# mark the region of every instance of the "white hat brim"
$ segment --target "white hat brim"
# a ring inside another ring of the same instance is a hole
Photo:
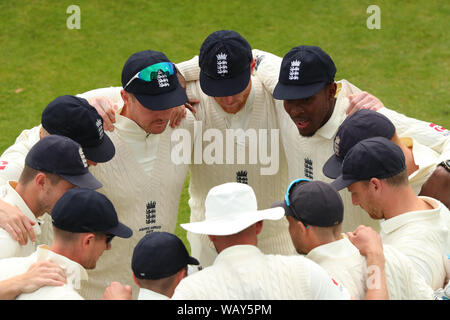
[[[180,226],[191,233],[201,234],[222,236],[235,234],[245,229],[258,221],[267,220],[278,220],[284,217],[285,213],[283,207],[275,207],[277,208],[272,208],[250,212],[241,212],[234,214],[228,214],[222,218],[218,219],[207,219],[203,221],[183,224]]]

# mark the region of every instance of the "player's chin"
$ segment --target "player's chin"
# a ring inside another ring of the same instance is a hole
[[[166,129],[168,122],[169,121],[164,121],[166,122],[156,123],[155,123],[151,126],[150,131],[153,134],[158,134],[162,133]]]

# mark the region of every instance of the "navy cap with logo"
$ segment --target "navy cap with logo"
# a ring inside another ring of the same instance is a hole
[[[334,181],[330,184],[337,190],[341,190],[354,183],[360,181],[370,180],[372,178],[384,179],[392,177],[406,170],[405,158],[401,148],[391,141],[383,137],[374,137],[360,141],[352,147],[343,160],[342,169],[342,174]]]
[[[250,82],[251,73],[252,50],[249,44],[239,33],[229,30],[220,30],[211,34],[206,38],[201,47],[199,56],[200,76],[200,84],[203,92],[209,96],[217,97],[232,96],[237,94],[245,90]]]
[[[89,189],[81,188],[75,188],[67,191],[56,203],[52,211],[52,223],[56,228],[74,233],[97,232],[102,232],[123,238],[127,238],[131,237],[133,233],[131,229],[119,221],[115,208],[109,199],[104,195],[98,192]]]
[[[143,279],[151,279],[155,280],[171,276],[175,274],[188,265],[199,265],[198,260],[190,256],[182,241],[176,235],[165,232],[153,232],[144,236],[138,243],[134,249],[132,260],[132,269],[136,278]]]
[[[289,197],[290,203],[288,206],[285,200],[273,203],[270,207],[284,207],[286,216],[291,216],[307,225],[322,227],[330,227],[342,223],[344,210],[342,199],[338,192],[327,183],[320,181],[304,181],[293,186],[289,192]]]
[[[49,133],[68,137],[77,142],[82,146],[84,153],[89,160],[96,162],[106,162],[112,159],[115,154],[115,148],[109,137],[104,133],[103,120],[94,107],[90,105],[86,99],[69,95],[65,95],[57,98],[50,102],[44,110],[41,117],[41,122],[44,129]]]
[[[313,96],[321,90],[325,85],[333,82],[336,71],[335,65],[330,56],[317,46],[307,46],[303,45],[291,49],[284,57],[282,61],[279,75],[279,79],[273,93],[274,98],[281,100],[288,100],[301,99]]]
[[[390,139],[394,136],[395,131],[395,127],[391,121],[385,116],[373,110],[362,109],[357,111],[345,119],[338,129],[337,133],[334,139],[334,153],[323,166],[323,172],[328,178],[336,179],[342,172],[342,162],[347,153],[354,145],[360,141],[368,138],[380,136]]]
[[[151,50],[147,50],[138,52],[129,57],[123,67],[121,79],[124,90],[133,94],[140,103],[146,108],[153,110],[164,110],[181,105],[187,102],[187,96],[185,91],[178,81],[177,72],[174,64],[168,59],[164,53]]]
[[[49,135],[39,140],[29,151],[25,159],[25,164],[30,167],[36,170],[59,175],[64,179],[77,186],[82,188],[97,189],[103,186],[89,171],[86,159],[80,144],[67,137],[56,135]]]

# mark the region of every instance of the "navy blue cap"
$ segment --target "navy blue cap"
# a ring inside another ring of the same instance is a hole
[[[340,195],[331,185],[321,181],[310,181],[297,184],[293,186],[289,193],[290,206],[288,206],[285,200],[273,203],[270,207],[280,207],[284,208],[286,216],[291,216],[307,225],[322,227],[330,227],[342,223],[344,211],[343,202]]]
[[[317,46],[307,46],[303,45],[291,49],[284,57],[282,61],[279,75],[279,79],[273,93],[274,98],[281,100],[290,100],[307,98],[314,95],[320,91],[325,85],[333,82],[336,71],[335,65],[330,56]]]
[[[128,92],[132,93],[141,104],[146,108],[153,110],[163,110],[182,105],[188,101],[185,90],[181,86],[178,80],[175,66],[169,60],[164,53],[151,50],[145,50],[134,54],[128,58],[122,70],[122,74],[121,79],[123,88]],[[147,67],[163,62],[167,62],[172,64],[173,68],[173,74],[168,73],[161,69],[154,76],[151,81],[146,81],[139,78],[130,81],[134,76]]]
[[[81,188],[75,188],[67,191],[56,203],[51,213],[52,223],[56,228],[74,233],[97,232],[102,232],[114,235],[123,238],[127,238],[131,237],[133,233],[131,229],[119,221],[115,208],[109,199],[104,195],[98,192],[89,189]]]
[[[252,50],[249,44],[239,33],[229,30],[220,30],[211,34],[206,38],[201,47],[199,56],[200,76],[200,84],[203,92],[209,96],[217,97],[232,96],[237,94],[245,90],[250,82],[251,72]]]
[[[103,120],[94,107],[90,105],[86,99],[69,95],[65,95],[57,98],[50,102],[44,110],[41,119],[42,127],[49,133],[68,137],[80,144],[87,159],[96,162],[106,162],[112,159],[115,154],[115,148],[109,137],[104,133]]]
[[[328,178],[336,179],[342,172],[342,161],[349,150],[358,142],[368,138],[380,136],[391,140],[395,132],[395,127],[391,121],[385,116],[375,111],[364,109],[357,111],[345,119],[338,129],[337,133],[334,139],[334,155],[331,156],[323,166],[323,172]]]
[[[103,186],[89,171],[86,159],[80,144],[74,141],[69,138],[57,135],[49,135],[39,140],[29,151],[25,159],[25,164],[30,167],[36,170],[59,175],[64,179],[77,186],[82,188],[97,189]]]
[[[341,190],[354,183],[360,181],[370,180],[371,178],[386,179],[394,176],[406,170],[405,158],[401,148],[389,140],[383,137],[373,137],[361,141],[351,148],[345,157],[342,166],[342,174],[334,181],[330,184],[337,190]]]
[[[151,279],[155,280],[171,276],[175,274],[188,265],[199,265],[198,260],[190,256],[182,241],[176,235],[166,232],[151,232],[143,237],[138,243],[134,249],[132,260],[132,269],[136,278],[143,279]]]

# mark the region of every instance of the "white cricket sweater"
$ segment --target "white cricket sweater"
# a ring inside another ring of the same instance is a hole
[[[16,240],[14,240],[8,232],[2,228],[0,228],[0,259],[15,257],[24,257],[29,255],[36,250],[36,243],[29,241],[23,246],[19,244]],[[20,195],[16,191],[17,182],[9,180],[5,186],[4,193],[0,197],[0,199],[16,207],[29,219],[35,223],[33,230],[36,236],[39,237],[41,233],[41,228],[33,212],[29,209],[27,205]]]
[[[28,256],[24,257],[17,257],[4,259],[0,259],[0,281],[26,272],[33,263],[40,261],[50,261],[58,265],[64,270],[66,277],[66,283],[62,286],[45,286],[33,292],[20,294],[16,299],[19,300],[83,300],[78,291],[82,285],[84,285],[88,279],[88,275],[84,267],[64,256],[57,254],[44,245],[36,247],[38,249]]]
[[[422,210],[406,212],[382,222],[380,235],[384,244],[392,245],[410,259],[414,268],[420,273],[428,285],[434,290],[436,290],[443,287],[446,274],[443,257],[443,255],[449,253],[448,238],[448,228],[444,216],[449,214],[448,210],[442,203],[432,198],[424,197],[419,198],[429,203],[434,208],[429,210]]]
[[[168,127],[160,136],[156,160],[150,173],[146,173],[139,164],[129,147],[120,136],[120,131],[106,132],[115,145],[116,153],[112,160],[106,163],[101,163],[90,169],[93,174],[104,186],[98,191],[106,195],[114,205],[120,221],[133,230],[133,235],[130,239],[115,238],[112,242],[112,249],[104,252],[100,258],[95,269],[89,271],[90,282],[82,290],[82,295],[87,299],[100,299],[111,281],[116,281],[133,286],[133,295],[136,300],[139,290],[132,279],[131,261],[132,253],[136,244],[145,234],[155,231],[162,231],[174,233],[177,220],[179,201],[188,168],[187,164],[175,165],[171,160],[171,134],[174,129]],[[187,118],[183,120],[182,124],[193,120],[192,114],[188,112]],[[142,136],[147,134],[141,129]]]
[[[364,299],[367,292],[368,271],[366,258],[360,254],[359,250],[346,238],[341,239],[315,248],[308,253],[306,257],[317,263],[325,269],[328,273],[348,290],[353,298],[358,299]],[[429,300],[433,298],[433,290],[425,282],[413,267],[409,259],[398,250],[389,245],[384,245],[385,267],[386,281],[390,300],[409,300],[422,299]],[[376,275],[371,275],[371,279],[375,279]]]
[[[252,77],[251,92],[243,109],[234,115],[226,114],[213,98],[202,93],[199,81],[188,81],[187,86],[187,93],[189,98],[196,98],[201,101],[197,107],[196,120],[202,121],[203,134],[207,130],[213,128],[221,133],[224,138],[223,143],[223,163],[216,163],[208,164],[204,162],[190,165],[189,203],[191,210],[190,222],[202,221],[205,217],[205,209],[204,204],[208,191],[213,187],[228,182],[241,182],[250,185],[255,192],[258,204],[258,209],[265,209],[270,207],[272,203],[283,199],[285,191],[289,183],[287,173],[287,163],[282,145],[277,138],[275,144],[271,145],[271,130],[281,128],[275,110],[274,101],[270,93],[265,89],[257,78]],[[268,164],[261,164],[259,137],[257,148],[253,150],[249,145],[249,138],[236,138],[234,145],[234,164],[226,164],[226,130],[240,127],[244,130],[255,130],[256,134],[265,130],[266,143],[263,143],[268,155],[277,153],[279,160],[278,170],[276,174],[266,175],[261,173],[261,168],[269,168]],[[263,229],[258,238],[258,247],[266,254],[280,254],[289,255],[296,254],[288,230],[287,218],[276,221],[264,221]],[[202,266],[211,265],[217,255],[215,248],[206,235],[193,234],[188,232],[192,255],[199,259]],[[199,68],[194,59],[178,65],[179,70],[188,75],[186,80],[191,80],[192,70]],[[237,156],[239,146],[245,147],[245,163],[238,165]],[[211,141],[203,141],[201,150],[205,151],[211,145]],[[251,163],[249,157],[251,152],[256,158],[256,163]],[[279,148],[273,150],[274,146]]]
[[[172,299],[177,300],[181,299],[192,300],[275,300],[279,299],[300,300],[332,300],[349,299],[348,292],[338,284],[318,265],[314,262],[301,256],[264,255],[257,247],[250,245],[235,245],[224,250],[219,254],[212,265],[183,279],[176,288]]]
[[[285,111],[281,100],[277,100],[276,107],[280,121],[285,124],[281,128],[281,138],[285,147],[289,170],[289,180],[300,178],[306,178],[323,181],[329,183],[333,181],[323,174],[322,168],[325,163],[334,152],[333,148],[334,138],[338,128],[346,116],[346,110],[349,105],[348,96],[362,91],[346,80],[337,81],[338,89],[334,112],[326,124],[318,130],[313,137],[301,137],[294,123]],[[414,189],[418,194],[423,183],[428,179],[435,167],[440,161],[450,158],[450,132],[434,124],[407,117],[387,108],[381,108],[378,112],[382,113],[392,121],[400,138],[413,138],[413,154],[420,168],[408,177]],[[343,232],[353,231],[361,224],[372,227],[378,232],[380,229],[379,222],[372,219],[361,207],[352,205],[351,193],[344,189],[339,192],[342,197],[344,206]],[[255,74],[267,89],[272,93],[277,83],[282,58],[267,52],[253,49],[254,56],[260,58]],[[421,155],[417,156],[418,151]]]

